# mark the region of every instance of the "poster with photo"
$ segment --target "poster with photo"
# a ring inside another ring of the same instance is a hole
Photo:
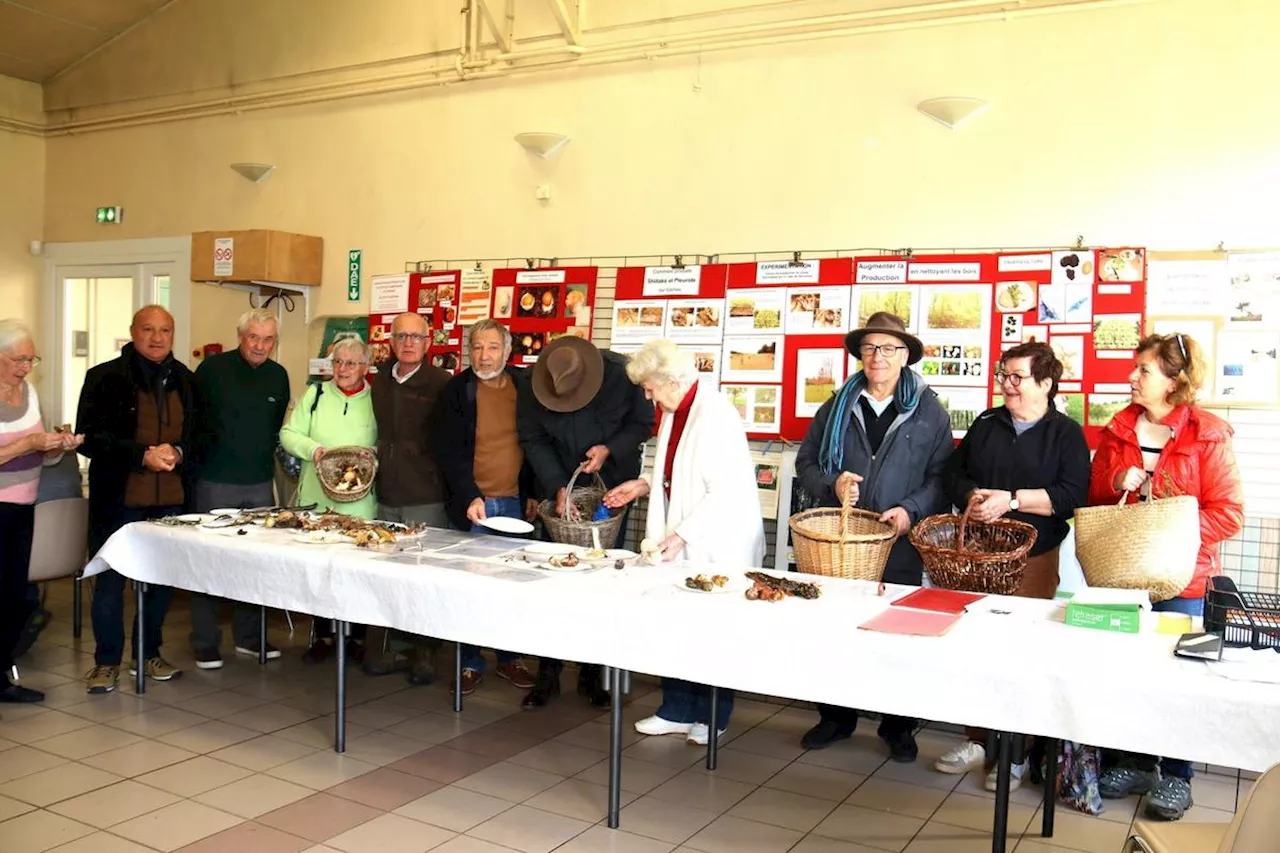
[[[1251,292],[1232,288],[1227,298],[1226,321],[1227,325],[1246,331],[1250,329],[1273,328],[1280,326],[1280,294],[1257,291]]]
[[[1098,251],[1098,279],[1102,282],[1139,282],[1145,279],[1145,249],[1123,248],[1121,249],[1103,249]]]
[[[753,385],[721,384],[721,391],[737,411],[747,432],[753,434],[774,434],[778,432],[781,420],[780,409],[782,402],[782,387],[778,385]]]
[[[1083,374],[1085,361],[1085,339],[1080,336],[1063,336],[1053,335],[1050,340],[1050,345],[1063,367],[1063,371],[1060,381],[1065,382],[1080,381],[1084,378]]]
[[[1017,344],[1023,342],[1024,326],[1022,314],[1003,314],[1001,320],[1001,342]]]
[[[643,301],[615,301],[613,309],[612,340],[620,343],[641,342],[662,337],[665,331],[666,302],[659,300],[647,300]]]
[[[1130,395],[1122,394],[1089,394],[1086,398],[1086,425],[1092,427],[1103,427],[1107,425],[1115,414],[1130,405],[1132,399]]]
[[[1096,351],[1113,350],[1131,351],[1136,349],[1142,337],[1141,314],[1124,314],[1122,315],[1095,315],[1093,322],[1093,344]]]
[[[584,310],[590,310],[588,299],[588,287],[584,284],[566,285],[563,303],[563,316],[568,319],[576,319],[579,313]]]
[[[943,387],[935,389],[940,403],[949,415],[954,438],[962,438],[972,424],[987,408],[987,394],[985,388],[953,388]]]
[[[795,415],[801,418],[813,418],[821,406],[831,398],[844,382],[844,370],[847,355],[843,349],[801,349],[796,351],[795,400]]]
[[[558,316],[561,296],[561,286],[539,286],[537,287],[517,287],[516,317],[526,319],[538,319],[553,318]]]
[[[755,468],[756,482],[762,517],[766,519],[776,519],[778,515],[779,496],[778,491],[781,468],[781,456],[775,453],[767,454],[757,451],[752,451],[751,456]]]
[[[547,342],[547,333],[541,332],[518,332],[513,334],[512,359],[519,364],[534,364]]]
[[[1055,251],[1052,256],[1052,264],[1051,279],[1053,284],[1080,284],[1093,285],[1096,276],[1095,261],[1093,250],[1080,250]]]
[[[1227,260],[1220,258],[1202,258],[1170,260],[1153,259],[1148,263],[1147,298],[1146,308],[1149,315],[1192,316],[1218,314],[1222,309],[1222,295],[1229,292],[1230,275]]]
[[[730,336],[725,339],[722,350],[721,383],[781,383],[783,378],[783,359],[786,339],[781,335]]]
[[[723,339],[725,318],[725,299],[673,299],[666,302],[666,337],[678,343],[700,341],[720,343]]]
[[[1236,331],[1232,330],[1219,333],[1217,347],[1217,396],[1224,401],[1231,401],[1274,404],[1277,400],[1278,360],[1280,345],[1275,334]]]
[[[456,322],[466,326],[487,318],[490,314],[490,308],[492,289],[488,274],[481,268],[461,271],[459,303],[457,310]]]
[[[967,333],[986,333],[991,313],[991,287],[987,285],[940,285],[942,286],[921,286],[921,334],[936,332],[952,335]]]
[[[1052,284],[1039,286],[1038,322],[1047,324],[1068,323],[1086,323],[1092,321],[1092,286],[1081,284]]]
[[[695,344],[681,345],[681,349],[689,353],[693,359],[695,368],[698,372],[698,378],[699,384],[704,386],[719,387],[719,366],[722,353],[720,343],[703,346]]]
[[[849,328],[846,324],[849,312],[850,298],[850,288],[846,286],[838,287],[813,287],[790,288],[787,292],[787,306],[785,330],[787,334],[826,334],[843,333]]]
[[[404,312],[409,304],[410,294],[410,274],[393,274],[391,275],[375,275],[370,278],[370,291],[371,297],[370,314],[392,313],[396,314]]]
[[[1022,332],[1021,343],[1048,343],[1048,327],[1041,325],[1023,325]]]
[[[509,319],[513,316],[514,306],[514,287],[495,287],[493,297],[493,317],[496,319]]]
[[[782,288],[760,288],[758,289],[733,289],[728,292],[726,302],[728,315],[725,327],[726,334],[781,333],[783,329],[782,317],[786,299],[786,290]]]
[[[987,346],[985,339],[974,335],[961,333],[956,335],[932,334],[922,338],[923,357],[917,368],[930,385],[987,386]]]
[[[1036,299],[1038,288],[1037,282],[1032,281],[1013,281],[998,283],[995,290],[996,309],[1001,313],[1023,313],[1034,309],[1038,303]]]
[[[848,328],[864,328],[869,317],[878,312],[887,312],[902,319],[908,332],[914,333],[918,330],[920,289],[918,286],[859,286],[853,289],[854,317]]]
[[[1085,395],[1081,393],[1059,393],[1054,399],[1054,404],[1059,412],[1068,416],[1082,427],[1086,426],[1085,403]]]
[[[1255,292],[1280,291],[1280,252],[1231,252],[1227,259],[1229,280],[1233,289],[1254,291]]]

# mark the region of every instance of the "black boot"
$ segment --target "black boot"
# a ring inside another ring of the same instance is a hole
[[[593,664],[580,664],[580,670],[577,690],[579,694],[587,699],[590,706],[597,709],[608,709],[611,704],[611,696],[602,686],[602,666]]]
[[[552,697],[560,694],[560,675],[561,667],[548,665],[546,661],[540,661],[534,686],[522,700],[522,707],[527,710],[537,710],[546,706]]]

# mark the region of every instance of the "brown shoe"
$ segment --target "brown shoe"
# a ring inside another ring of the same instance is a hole
[[[508,664],[497,667],[495,671],[497,675],[519,689],[529,690],[535,685],[536,680],[522,661],[517,660]]]
[[[411,685],[420,686],[430,685],[435,680],[436,672],[433,663],[432,649],[424,647],[416,647],[412,653],[412,663],[408,677],[408,681]]]
[[[464,697],[472,695],[480,684],[483,678],[482,674],[472,669],[468,668],[462,671],[461,678],[461,692]],[[454,692],[454,685],[450,685],[450,690],[451,696]]]

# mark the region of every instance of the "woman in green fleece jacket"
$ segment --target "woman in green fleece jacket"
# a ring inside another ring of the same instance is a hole
[[[280,431],[280,440],[285,450],[303,460],[298,499],[298,505],[317,503],[320,510],[329,507],[340,513],[373,520],[376,513],[376,497],[373,491],[358,501],[347,503],[332,502],[324,493],[318,480],[316,464],[326,449],[342,446],[376,447],[377,431],[369,385],[364,378],[371,358],[366,344],[358,338],[348,338],[338,342],[333,351],[334,379],[318,385],[310,386]]]

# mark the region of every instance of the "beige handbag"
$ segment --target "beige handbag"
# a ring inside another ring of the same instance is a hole
[[[1082,508],[1075,511],[1076,554],[1089,587],[1099,587],[1147,590],[1153,603],[1177,597],[1192,580],[1200,548],[1199,502],[1192,496],[1157,497],[1153,491],[1151,498],[1144,502],[1126,504],[1129,492],[1123,494],[1118,504]]]

